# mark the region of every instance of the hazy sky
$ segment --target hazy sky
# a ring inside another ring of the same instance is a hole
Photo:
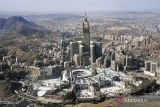
[[[159,10],[160,8],[160,0],[0,0],[0,11],[14,12],[51,12],[62,11],[60,12],[67,11],[67,12],[74,11],[87,11],[104,10],[123,11],[134,10],[142,10],[140,11],[147,10]]]

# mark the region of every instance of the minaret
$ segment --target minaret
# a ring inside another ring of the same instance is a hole
[[[89,23],[87,19],[86,12],[85,14],[85,18],[83,22],[83,37],[84,51],[84,64],[82,65],[87,66],[88,66],[90,61],[89,62],[90,54],[90,30]]]
[[[64,53],[65,49],[63,48],[65,48],[64,43],[65,41],[64,34],[61,41],[62,54],[62,65],[64,70]]]

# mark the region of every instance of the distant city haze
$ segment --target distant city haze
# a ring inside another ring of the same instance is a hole
[[[0,0],[0,12],[67,12],[86,11],[95,11],[99,10],[108,11],[138,11],[159,10],[160,8],[160,0]]]

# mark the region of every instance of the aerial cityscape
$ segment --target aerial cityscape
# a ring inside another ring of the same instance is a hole
[[[141,1],[121,0],[115,0],[111,1],[103,0],[87,0],[77,1],[72,0],[64,1],[52,0],[41,1],[43,0],[27,1],[23,0],[3,1],[0,0],[0,107],[160,107],[160,12],[160,8],[157,4],[160,2],[156,0]],[[35,7],[32,5],[38,3]]]

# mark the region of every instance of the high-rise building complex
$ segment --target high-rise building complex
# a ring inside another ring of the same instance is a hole
[[[85,19],[84,19],[82,28],[83,30],[82,29],[83,33],[83,36],[82,41],[70,42],[70,53],[71,61],[75,63],[76,65],[78,64],[82,66],[88,66],[93,64],[94,62],[95,64],[96,59],[97,59],[102,56],[102,43],[100,42],[96,42],[90,41],[90,28],[88,20],[85,14]],[[75,55],[77,56],[79,57],[75,57]],[[79,59],[76,59],[77,58]]]

